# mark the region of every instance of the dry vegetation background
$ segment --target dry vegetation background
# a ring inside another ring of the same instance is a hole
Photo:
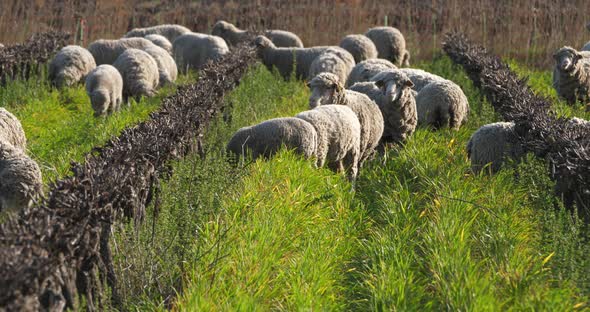
[[[434,48],[439,49],[442,35],[449,30],[460,30],[498,54],[513,57],[533,65],[545,65],[551,61],[548,57],[555,49],[567,44],[578,48],[590,38],[590,33],[584,27],[590,19],[590,3],[586,0],[428,0],[401,0],[391,1],[361,0],[303,1],[283,0],[226,1],[156,0],[151,1],[139,0],[1,0],[0,5],[0,42],[9,43],[21,41],[33,33],[51,28],[76,32],[81,18],[87,22],[83,39],[85,44],[94,39],[117,37],[134,27],[152,25],[160,23],[177,23],[185,25],[197,32],[208,32],[216,20],[224,19],[232,22],[243,28],[277,28],[290,30],[299,34],[306,45],[337,44],[344,34],[363,33],[371,26],[384,24],[386,15],[388,24],[397,27],[405,34],[414,58],[430,57]]]

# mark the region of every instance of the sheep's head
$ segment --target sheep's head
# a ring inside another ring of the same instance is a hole
[[[109,93],[105,90],[99,89],[89,94],[91,105],[94,111],[94,116],[97,117],[105,115],[109,107],[110,99]]]
[[[554,60],[555,58],[557,68],[561,71],[566,72],[570,72],[574,70],[575,66],[578,61],[582,56],[579,52],[572,48],[567,46],[565,46],[553,54]]]
[[[212,31],[211,35],[217,36],[224,37],[225,34],[230,31],[235,30],[235,26],[232,24],[222,20],[220,20],[214,25]]]
[[[389,70],[380,73],[371,78],[371,79],[380,90],[385,97],[388,103],[393,103],[399,99],[406,90],[411,89],[414,85],[406,74],[399,70]]]
[[[308,83],[311,93],[309,104],[310,110],[318,106],[328,104],[343,104],[340,98],[344,92],[344,88],[338,77],[331,73],[320,73]]]

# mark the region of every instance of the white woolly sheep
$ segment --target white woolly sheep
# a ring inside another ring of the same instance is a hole
[[[395,69],[397,68],[394,64],[387,60],[383,59],[368,59],[357,64],[352,69],[346,82],[346,86],[347,88],[353,85],[358,82],[370,81],[371,78],[382,71],[386,71],[390,69]]]
[[[171,56],[172,52],[172,44],[166,37],[156,34],[151,34],[144,37],[144,38],[150,41],[155,44],[155,45],[160,47],[167,51]]]
[[[409,66],[409,53],[406,49],[406,44],[404,36],[397,28],[391,27],[375,27],[368,30],[365,34],[368,38],[372,40],[377,49],[379,58],[387,59],[397,66]]]
[[[123,100],[122,96],[123,88],[123,80],[121,75],[115,67],[106,63],[95,68],[86,78],[86,92],[90,99],[92,108],[93,108],[95,117],[102,116],[120,110],[121,105]]]
[[[282,146],[292,149],[306,158],[310,158],[316,156],[317,142],[317,134],[315,128],[309,123],[301,119],[292,117],[278,118],[268,120],[256,125],[240,128],[232,137],[227,145],[227,150],[237,156],[245,156],[250,153],[254,160],[260,157],[267,158],[271,157],[279,151]]]
[[[258,56],[266,67],[270,70],[275,66],[283,78],[287,80],[294,71],[297,79],[306,79],[310,76],[309,71],[312,63],[317,57],[330,48],[337,48],[337,51],[346,51],[338,47],[326,46],[307,48],[280,48],[275,46],[270,39],[264,36],[259,36],[255,38],[255,44],[258,50]]]
[[[82,47],[74,45],[68,45],[60,50],[53,59],[49,65],[48,78],[53,86],[59,88],[72,86],[84,80],[87,74],[96,67],[96,64],[93,56],[89,51]]]
[[[143,28],[137,28],[133,29],[127,33],[124,37],[126,38],[137,37],[145,37],[148,35],[154,34],[161,35],[168,39],[169,42],[173,43],[176,38],[184,34],[192,32],[191,30],[181,25],[171,24],[165,24]]]
[[[0,211],[14,212],[30,206],[33,202],[42,192],[42,178],[40,169],[36,162],[30,158],[21,150],[4,141],[0,141]]]
[[[321,73],[314,78],[308,83],[311,90],[309,105],[311,109],[321,105],[331,104],[346,105],[354,111],[358,118],[361,126],[361,140],[360,149],[359,166],[373,154],[383,134],[384,128],[384,122],[382,113],[376,103],[364,94],[354,91],[344,89],[343,85],[338,79],[336,75],[329,73]]]
[[[320,73],[327,72],[332,73],[339,77],[340,81],[346,81],[350,72],[355,65],[354,60],[351,54],[345,50],[340,48],[330,47],[317,57],[314,60],[311,64],[309,70],[309,79],[311,79]]]
[[[369,38],[364,35],[360,34],[351,34],[353,35],[348,35],[343,38],[340,43],[339,46],[351,53],[356,63],[359,63],[365,60],[369,59],[373,59],[377,58],[378,54],[377,49],[375,45]]]
[[[209,61],[215,61],[222,57],[229,52],[229,48],[222,38],[215,36],[197,33],[187,33],[178,37],[173,43],[173,56],[179,69],[182,73],[186,73],[190,69],[200,69]]]
[[[316,155],[318,167],[323,167],[326,162],[328,167],[336,172],[346,172],[348,177],[351,181],[355,180],[358,173],[358,165],[360,153],[360,135],[361,127],[358,119],[356,115],[349,107],[342,105],[323,105],[310,110],[299,113],[294,117],[302,119],[310,123],[315,129],[317,133],[317,144]]]
[[[423,125],[425,124],[431,126],[435,129],[439,129],[446,126],[457,131],[466,120],[470,110],[467,98],[460,87],[449,79],[443,81],[435,81],[425,86],[416,96],[416,103],[418,118],[418,124]]]
[[[151,46],[153,47],[148,47],[143,50],[153,57],[156,62],[158,66],[159,76],[159,87],[164,86],[168,84],[174,84],[178,76],[178,72],[176,63],[170,54],[164,49],[157,46]]]
[[[413,84],[409,78],[402,72],[398,70],[390,70],[385,72],[382,72],[373,77],[373,82],[362,82],[354,85],[349,89],[365,94],[376,102],[380,109],[384,119],[384,129],[381,143],[400,143],[406,140],[415,130],[418,119],[416,105],[416,101],[412,89]]]
[[[128,98],[133,97],[138,101],[141,96],[145,96],[150,97],[156,95],[156,89],[159,84],[159,74],[157,62],[147,52],[137,49],[128,49],[117,58],[113,65],[121,74],[123,81],[123,98],[128,104]]]
[[[448,80],[442,77],[425,71],[420,69],[410,68],[400,68],[400,70],[406,74],[412,81],[414,85],[413,90],[419,92],[427,85],[432,82],[441,81],[445,81]]]
[[[105,40],[101,39],[95,41],[89,45],[88,49],[96,61],[96,65],[108,64],[112,65],[119,56],[126,50],[131,48],[143,50],[148,47],[156,46],[150,41],[143,38],[121,38],[123,39],[111,40]]]
[[[553,73],[553,86],[557,93],[561,98],[565,99],[568,104],[573,104],[578,100],[584,102],[590,101],[590,52],[584,51],[576,51],[575,49],[566,46],[559,49],[553,56],[556,62]]]
[[[0,141],[8,143],[21,150],[24,151],[26,150],[26,138],[24,130],[19,120],[11,113],[4,108],[0,107]]]
[[[518,160],[524,155],[524,149],[514,129],[514,123],[508,122],[499,122],[481,126],[471,137],[467,144],[467,155],[471,162],[471,170],[477,174],[485,169],[492,173],[498,172],[501,168],[505,160],[509,159]]]
[[[211,33],[212,35],[222,37],[229,46],[235,46],[242,42],[247,41],[251,35],[249,31],[243,30],[226,21],[220,20],[214,25]],[[280,30],[265,30],[265,36],[269,38],[277,47],[304,47],[298,36],[291,32]]]

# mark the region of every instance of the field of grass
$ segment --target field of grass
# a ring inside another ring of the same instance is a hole
[[[459,83],[472,104],[469,121],[460,131],[419,129],[403,147],[391,148],[363,166],[354,191],[343,176],[315,167],[286,150],[269,161],[255,161],[235,169],[225,161],[224,145],[236,129],[274,117],[294,115],[306,108],[309,92],[302,81],[284,81],[261,66],[253,67],[227,99],[228,107],[206,133],[205,152],[171,164],[175,172],[163,183],[159,205],[150,209],[144,225],[119,224],[114,227],[112,247],[120,294],[130,310],[310,310],[570,310],[590,308],[590,229],[576,217],[563,209],[551,192],[552,182],[547,178],[544,162],[530,158],[493,176],[471,174],[464,146],[476,128],[499,119],[460,69],[443,57],[415,65]],[[69,160],[80,160],[83,154],[124,127],[147,117],[158,105],[159,97],[134,106],[118,115],[95,121],[81,87],[57,93],[39,82],[18,83],[1,90],[0,98],[24,123],[33,156],[43,164],[46,179],[65,174]],[[532,88],[551,97],[550,73],[529,71],[514,64],[520,74],[530,75]],[[582,107],[570,108],[556,101],[556,109],[564,114],[589,118]]]

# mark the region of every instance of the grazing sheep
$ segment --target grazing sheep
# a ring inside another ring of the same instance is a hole
[[[262,61],[262,62],[270,71],[275,66],[284,79],[287,80],[295,70],[296,79],[307,79],[309,76],[309,70],[313,61],[317,57],[330,48],[337,48],[337,51],[346,51],[338,47],[324,46],[308,48],[280,48],[275,46],[270,39],[264,36],[259,36],[255,38],[255,44],[258,50],[258,56]]]
[[[0,211],[5,211],[14,212],[30,206],[33,202],[42,192],[42,178],[40,169],[36,162],[30,158],[21,150],[6,142],[0,140]]]
[[[164,49],[157,46],[151,46],[153,47],[148,47],[143,50],[153,57],[156,62],[158,66],[159,76],[159,87],[164,86],[168,84],[174,84],[177,78],[178,74],[176,63],[170,54]]]
[[[215,61],[222,57],[229,52],[229,48],[222,38],[215,36],[197,33],[187,33],[178,37],[173,43],[173,55],[177,65],[181,72],[185,73],[190,69],[200,69],[209,61]]]
[[[278,118],[268,120],[256,125],[240,128],[232,137],[227,145],[227,150],[237,156],[246,156],[249,152],[254,160],[259,157],[268,158],[272,156],[278,152],[282,146],[295,150],[306,158],[310,158],[316,155],[317,143],[317,134],[315,128],[309,123],[301,119],[292,117]]]
[[[501,169],[503,162],[507,159],[519,160],[524,154],[524,149],[514,129],[515,125],[511,122],[498,122],[482,126],[471,137],[467,144],[467,155],[471,162],[471,170],[477,174],[483,170],[488,168],[488,164],[491,173],[496,173]]]
[[[127,33],[124,37],[126,38],[137,37],[145,37],[148,35],[154,34],[161,35],[168,39],[168,41],[172,43],[178,37],[184,34],[192,32],[191,30],[183,26],[174,24],[164,24],[155,26],[143,28],[137,28],[133,29]]]
[[[222,37],[229,46],[236,46],[242,42],[248,41],[252,35],[248,31],[237,28],[236,26],[226,21],[220,20],[214,25],[211,33],[212,35]],[[291,32],[280,30],[266,30],[265,35],[278,47],[304,47],[298,36]]]
[[[409,78],[402,72],[398,70],[390,70],[385,72],[382,72],[373,77],[373,82],[362,82],[354,85],[349,89],[365,94],[376,102],[380,109],[384,119],[384,129],[381,143],[400,143],[406,140],[415,130],[418,118],[417,116],[416,101],[412,89],[413,84]]]
[[[123,98],[128,104],[128,97],[134,97],[138,101],[141,96],[145,96],[150,97],[156,95],[156,89],[159,84],[159,75],[157,62],[147,52],[137,49],[128,49],[117,58],[113,65],[121,74],[123,81]]]
[[[310,110],[302,112],[295,116],[308,122],[314,127],[317,133],[317,144],[316,155],[318,167],[323,167],[326,162],[329,168],[337,172],[347,172],[348,179],[352,181],[355,180],[358,173],[358,164],[360,152],[360,135],[361,127],[358,119],[356,115],[349,107],[342,105],[323,105]]]
[[[21,150],[24,151],[26,150],[26,138],[24,130],[19,120],[11,113],[4,108],[0,107],[0,141],[8,143]]]
[[[49,65],[48,79],[50,80],[52,85],[58,88],[73,86],[83,80],[90,71],[96,67],[96,64],[93,55],[87,50],[82,47],[74,45],[68,45],[59,51]]]
[[[343,38],[340,43],[339,46],[351,53],[356,63],[359,63],[365,60],[369,59],[373,59],[377,58],[378,54],[377,49],[375,45],[369,38],[364,35],[360,34],[355,34],[351,35],[348,35]]]
[[[416,103],[418,118],[418,124],[422,125],[427,124],[435,129],[439,129],[446,126],[457,131],[466,120],[470,110],[467,98],[460,87],[449,79],[443,81],[435,81],[425,86],[416,96]]]
[[[310,73],[308,78],[311,79],[320,73],[327,72],[332,73],[339,77],[340,81],[346,81],[350,72],[355,65],[353,57],[345,49],[330,47],[317,57],[313,61],[310,66],[309,73]]]
[[[372,40],[376,47],[378,52],[378,57],[389,60],[398,67],[405,66],[409,66],[409,52],[406,51],[406,43],[403,34],[397,29],[393,27],[375,27],[368,30],[365,34],[368,38]]]
[[[170,41],[165,37],[157,34],[151,34],[144,37],[144,38],[148,40],[167,51],[170,54],[172,54],[172,45]]]
[[[277,47],[282,47],[289,48],[287,47],[299,48],[303,48],[304,46],[300,38],[295,34],[291,32],[283,30],[265,30],[265,36],[271,40]]]
[[[108,64],[112,65],[119,56],[126,50],[131,48],[143,50],[148,47],[155,46],[151,41],[143,38],[121,38],[123,39],[111,40],[105,40],[101,39],[95,41],[89,45],[88,49],[96,61],[96,65]]]
[[[101,116],[112,113],[119,110],[123,101],[122,97],[123,87],[123,78],[117,69],[111,65],[104,64],[95,68],[86,78],[86,92],[90,99],[94,114],[95,117]]]
[[[555,52],[553,56],[556,62],[553,73],[553,86],[560,97],[566,100],[568,104],[573,104],[578,100],[585,102],[590,101],[590,52],[584,51],[579,52],[572,48],[566,46]]]
[[[358,82],[370,81],[371,78],[382,71],[386,71],[392,69],[396,69],[397,67],[389,61],[384,59],[369,59],[359,63],[352,69],[346,82],[346,86],[347,88],[353,85]]]
[[[442,77],[425,71],[420,69],[410,68],[401,68],[400,70],[406,74],[412,81],[414,85],[413,90],[419,92],[427,85],[432,82],[439,81],[446,81],[446,79]]]
[[[320,105],[333,104],[345,105],[349,107],[354,111],[358,118],[361,126],[361,140],[360,149],[359,166],[373,154],[383,134],[384,128],[384,122],[382,113],[376,103],[364,94],[354,91],[344,89],[342,84],[336,75],[329,73],[321,73],[314,78],[308,83],[311,90],[311,94],[308,106],[312,109]]]

